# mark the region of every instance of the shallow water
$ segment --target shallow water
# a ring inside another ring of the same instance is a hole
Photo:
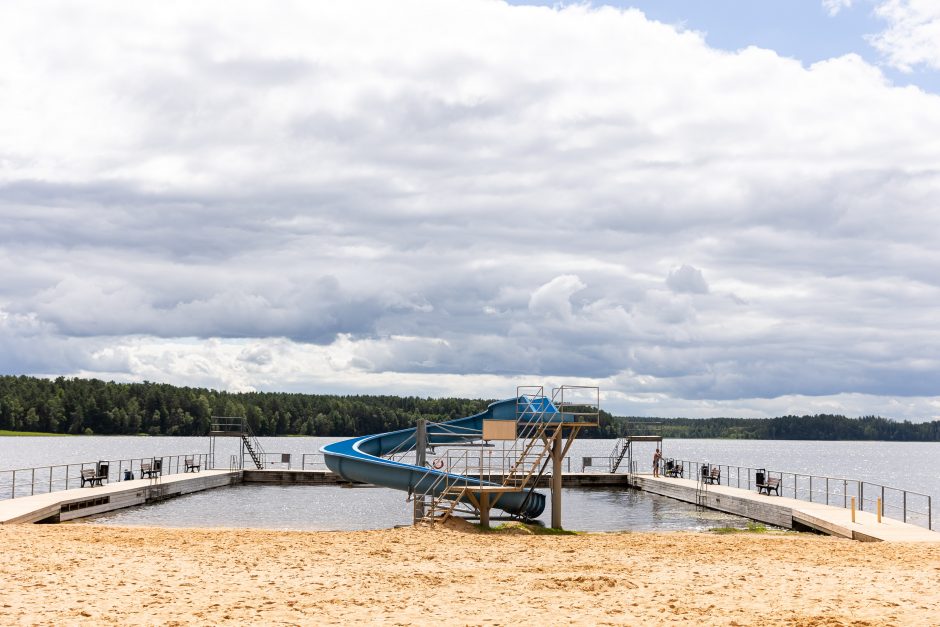
[[[285,486],[241,485],[192,494],[155,504],[126,509],[83,521],[92,524],[185,527],[239,527],[309,530],[355,530],[389,528],[398,525],[411,525],[412,504],[406,502],[404,492],[381,488],[348,488],[336,486]],[[563,489],[562,519],[565,528],[584,531],[651,531],[704,530],[716,527],[745,527],[747,519],[712,511],[699,510],[693,505],[635,490],[591,489]],[[550,513],[547,509],[538,520],[546,525],[550,524]]]

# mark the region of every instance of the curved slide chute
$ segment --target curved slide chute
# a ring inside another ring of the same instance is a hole
[[[444,471],[383,458],[384,455],[415,450],[416,427],[397,431],[355,438],[326,445],[320,448],[328,468],[348,481],[368,483],[418,494],[432,493],[436,497],[448,481],[470,486],[491,486],[500,485],[464,475],[452,474]],[[567,418],[558,411],[546,397],[522,397],[493,402],[483,413],[442,423],[429,423],[426,428],[429,447],[471,442],[480,440],[484,420],[532,420],[560,422]],[[519,492],[509,492],[501,495],[495,506],[510,514],[533,518],[539,516],[545,508],[545,496],[529,487]]]

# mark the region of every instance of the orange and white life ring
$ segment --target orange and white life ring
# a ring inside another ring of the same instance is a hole
[[[438,459],[433,460],[432,465],[434,469],[439,469],[443,468],[444,464],[444,463],[443,459],[438,458]]]

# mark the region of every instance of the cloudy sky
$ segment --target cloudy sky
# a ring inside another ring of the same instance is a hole
[[[507,397],[521,384],[599,384],[604,407],[620,415],[751,416],[828,412],[925,420],[940,417],[940,9],[936,0],[665,1],[532,5],[491,0],[93,3],[21,1],[0,4],[0,373],[154,381],[237,390]]]

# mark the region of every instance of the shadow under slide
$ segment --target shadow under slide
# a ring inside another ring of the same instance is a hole
[[[383,455],[413,451],[416,443],[416,427],[391,432],[354,438],[326,445],[320,448],[328,468],[348,481],[372,484],[419,494],[430,493],[437,497],[448,483],[470,486],[497,486],[501,484],[481,480],[475,477],[457,474],[384,458]],[[520,416],[531,416],[532,420],[563,422],[568,417],[558,411],[548,398],[522,396],[494,402],[483,412],[467,417],[440,423],[427,423],[427,436],[429,447],[480,441],[484,420],[518,420]],[[534,519],[544,511],[546,500],[545,495],[528,487],[519,492],[502,493],[494,507],[510,514]]]

